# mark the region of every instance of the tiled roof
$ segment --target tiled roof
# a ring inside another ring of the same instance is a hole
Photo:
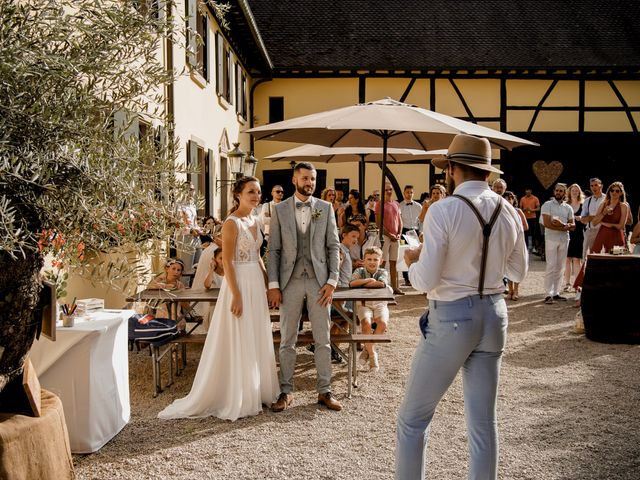
[[[371,1],[339,0],[334,2],[314,0],[248,0],[260,33],[276,69],[418,69],[569,68],[640,68],[640,0],[597,0],[447,0],[435,1],[425,0]]]

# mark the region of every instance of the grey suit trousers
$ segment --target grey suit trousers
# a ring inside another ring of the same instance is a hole
[[[293,377],[295,368],[296,356],[295,346],[297,341],[299,321],[301,317],[303,302],[307,297],[307,307],[315,346],[314,359],[317,372],[317,393],[326,393],[331,391],[331,376],[332,372],[331,361],[330,332],[330,308],[318,304],[320,286],[315,276],[310,277],[304,274],[299,277],[292,277],[282,292],[282,303],[280,307],[280,320],[281,340],[279,352],[280,362],[280,387],[282,393],[291,393],[293,389]]]

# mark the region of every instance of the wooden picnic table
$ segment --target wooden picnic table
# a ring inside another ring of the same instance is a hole
[[[177,320],[178,316],[178,307],[181,302],[188,302],[192,308],[198,303],[202,302],[211,303],[216,303],[219,293],[219,288],[203,289],[188,289],[175,290],[153,289],[146,289],[128,298],[127,301],[145,301],[160,300],[170,304],[169,313],[172,320]]]
[[[395,301],[395,296],[388,288],[356,288],[340,287],[335,290],[333,297],[333,304],[334,308],[340,315],[344,319],[348,322],[349,330],[348,334],[355,335],[357,332],[357,313],[356,302],[361,301]],[[350,353],[347,357],[348,379],[348,391],[347,395],[350,399],[352,392],[352,387],[357,387],[357,341],[351,341],[348,348]],[[353,312],[350,312],[342,306],[347,301],[354,301]]]
[[[341,287],[335,290],[333,298],[333,306],[342,319],[346,320],[348,327],[347,335],[334,336],[335,343],[349,343],[346,355],[342,352],[347,361],[348,379],[348,391],[347,396],[351,397],[353,387],[357,387],[357,343],[362,341],[360,337],[370,339],[372,335],[357,335],[357,317],[356,308],[352,313],[342,307],[345,301],[387,301],[391,302],[396,299],[390,289],[354,288]],[[201,289],[186,289],[174,291],[169,291],[158,289],[147,289],[128,299],[130,301],[139,301],[162,300],[171,304],[172,318],[177,318],[178,305],[182,302],[189,302],[192,306],[199,302],[216,302],[219,294],[219,288],[205,290]],[[187,343],[203,343],[207,334],[201,335],[186,335],[177,337],[162,350],[158,347],[153,347],[152,352],[154,371],[155,395],[162,391],[159,363],[166,353],[173,350],[177,344],[182,344],[182,363],[186,362],[186,355],[185,351]],[[170,361],[170,372],[170,385],[173,379],[173,361]],[[181,368],[177,367],[179,373]]]
[[[178,320],[178,310],[180,303],[185,302],[189,303],[191,309],[198,303],[203,302],[212,303],[216,303],[219,293],[219,288],[213,288],[211,289],[187,289],[175,290],[153,289],[146,289],[132,296],[127,298],[127,301],[148,301],[159,300],[170,304],[168,309],[171,319]],[[177,344],[173,342],[170,342],[165,345],[161,346],[150,345],[152,356],[153,377],[154,385],[154,397],[162,391],[162,386],[160,364],[163,357],[169,352],[173,357]],[[173,358],[170,359],[169,384],[173,383],[173,369],[174,363]],[[182,343],[182,368],[186,363],[186,343]],[[192,332],[200,323],[196,324],[185,336],[189,336]],[[176,359],[176,364],[177,374],[182,370]]]

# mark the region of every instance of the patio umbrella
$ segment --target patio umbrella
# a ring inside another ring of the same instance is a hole
[[[379,147],[338,147],[334,148],[317,145],[308,144],[270,155],[264,158],[277,162],[282,161],[288,161],[294,158],[315,160],[326,163],[359,162],[360,178],[359,191],[363,193],[364,184],[364,162],[381,162],[383,158],[383,149]],[[424,162],[436,157],[446,155],[447,149],[442,149],[430,151],[399,148],[388,148],[386,163]]]
[[[269,124],[247,130],[257,140],[267,140],[317,144],[333,147],[378,147],[382,146],[382,168],[384,173],[386,165],[388,148],[409,148],[425,150],[447,148],[455,135],[462,133],[487,138],[491,144],[498,148],[509,149],[523,145],[538,145],[533,142],[486,127],[478,125],[416,106],[399,102],[387,97],[386,99],[344,107]],[[381,191],[383,193],[385,177],[383,173]],[[384,216],[384,209],[381,209],[381,224]],[[379,233],[382,240],[382,227]]]

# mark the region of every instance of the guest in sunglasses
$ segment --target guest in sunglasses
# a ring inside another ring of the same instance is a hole
[[[626,245],[625,234],[625,227],[629,214],[630,208],[626,200],[626,196],[623,184],[617,180],[609,186],[606,192],[606,197],[598,212],[592,222],[595,225],[601,225],[594,242],[592,252],[597,253],[601,252],[603,248],[605,252],[610,253],[614,246],[622,246]]]
[[[622,182],[613,182],[608,188],[606,192],[605,198],[591,222],[595,226],[600,227],[593,243],[593,247],[591,251],[594,253],[611,253],[614,246],[626,246],[625,231],[625,227],[629,214],[630,208],[626,201],[626,196]],[[580,306],[581,289],[584,277],[586,262],[574,282],[574,287],[578,293],[576,295],[576,307]]]
[[[274,185],[271,191],[272,201],[263,204],[260,210],[259,217],[259,221],[263,235],[264,240],[260,252],[262,257],[265,254],[269,236],[270,222],[274,206],[282,201],[284,197],[284,188],[280,185]]]

